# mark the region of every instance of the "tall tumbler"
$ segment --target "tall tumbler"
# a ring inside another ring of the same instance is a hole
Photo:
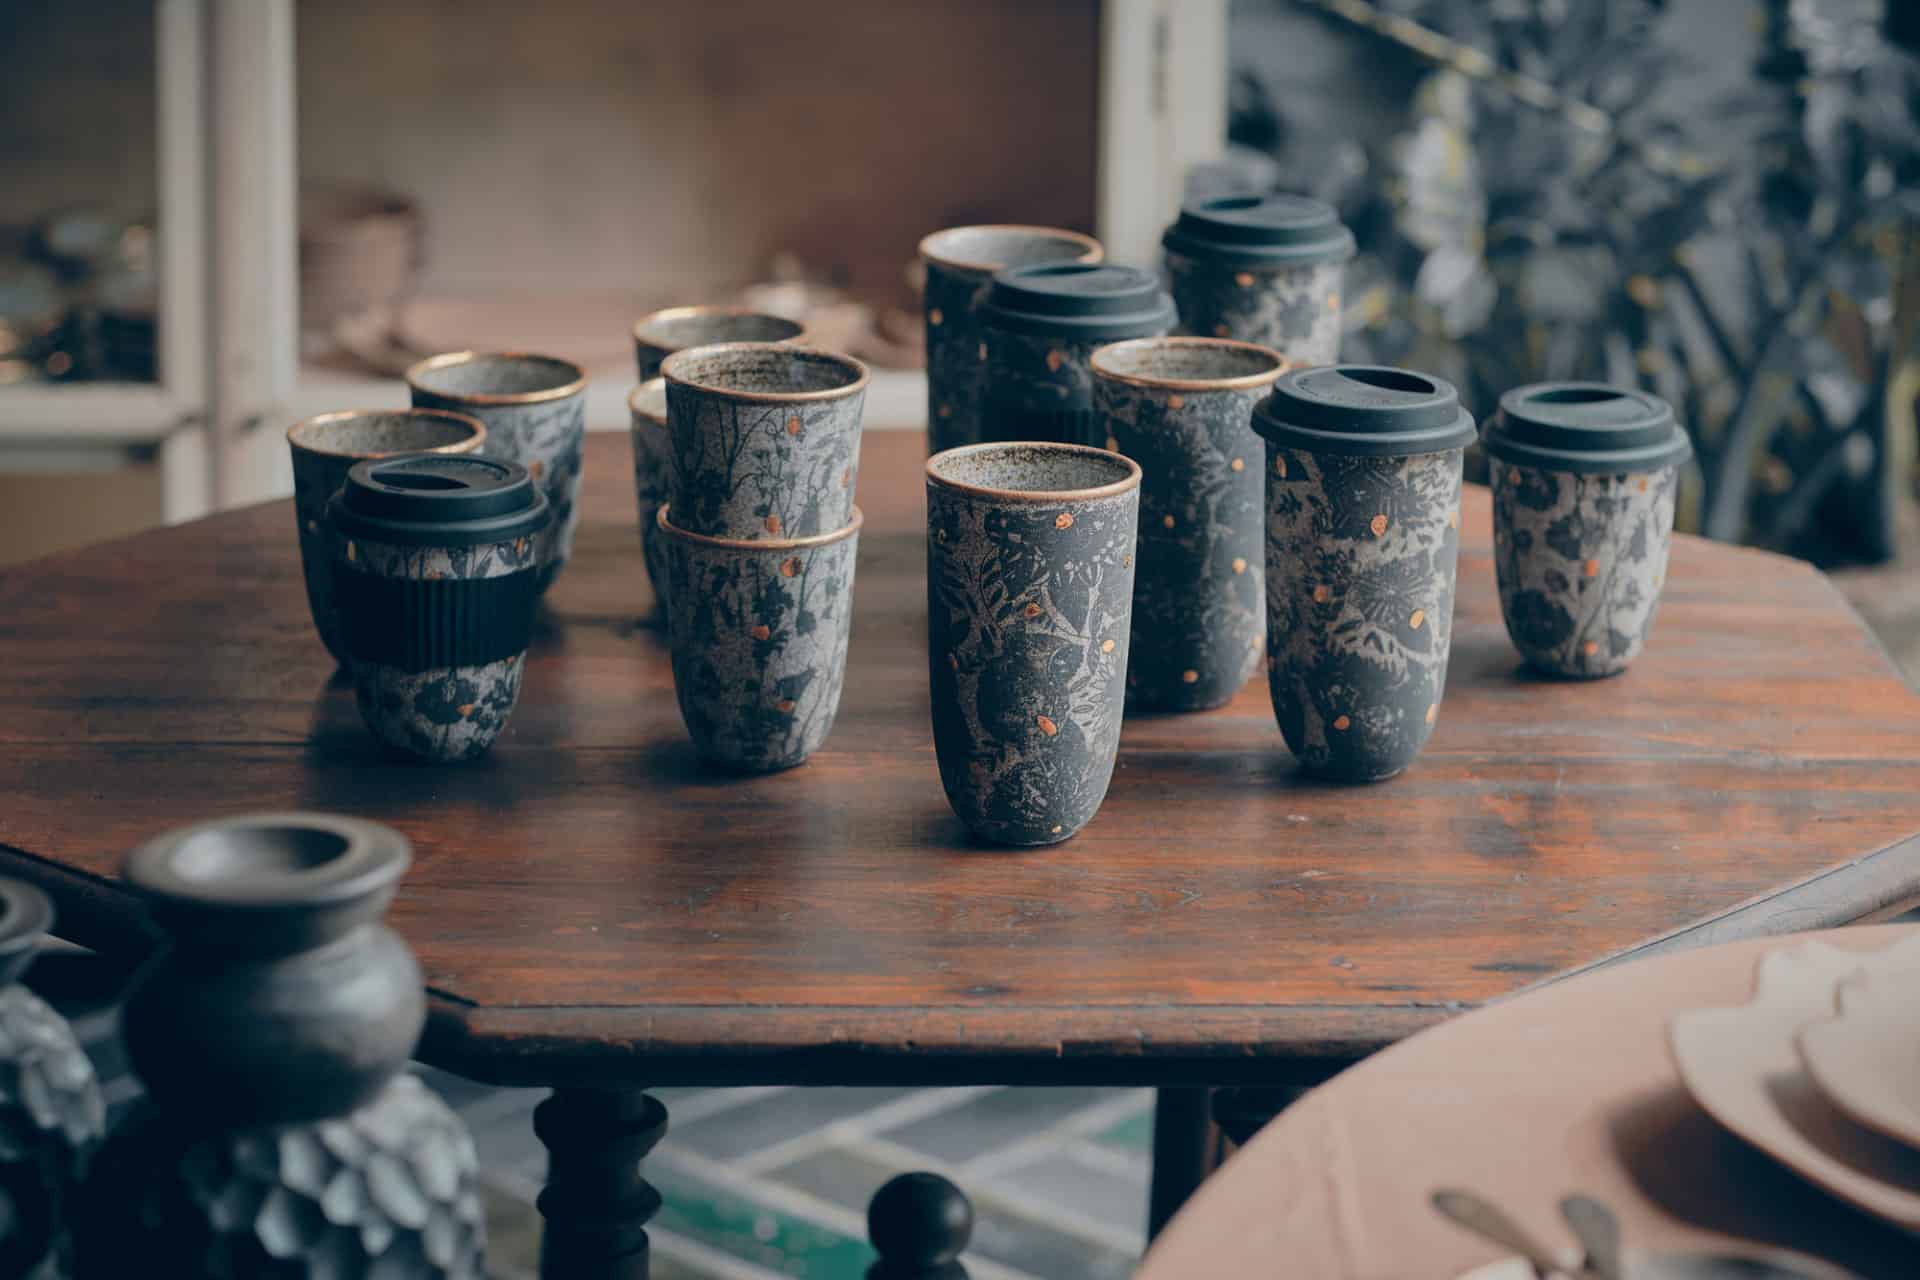
[[[565,568],[575,537],[584,448],[586,376],[578,364],[556,357],[514,352],[464,351],[433,356],[412,366],[405,374],[414,407],[452,410],[479,419],[488,433],[481,452],[487,457],[524,466],[546,498],[553,517],[539,544],[540,590],[546,590]]]
[[[1452,386],[1437,378],[1400,369],[1349,365],[1303,369],[1284,375],[1254,411],[1253,428],[1267,440],[1267,597],[1269,688],[1282,736],[1307,773],[1343,781],[1375,781],[1398,774],[1415,758],[1432,731],[1444,689],[1454,600],[1464,448],[1475,439],[1475,426]]]
[[[930,453],[981,440],[981,394],[984,384],[986,350],[975,308],[995,273],[1009,268],[1055,262],[1098,263],[1103,259],[1102,246],[1090,236],[1062,229],[1013,225],[980,225],[949,228],[926,236],[918,249],[925,270],[924,307],[928,393],[928,437]]]
[[[988,443],[936,453],[927,463],[929,658],[933,733],[943,785],[953,809],[975,834],[1012,845],[1046,845],[1069,838],[1085,826],[1103,801],[1114,768],[1124,708],[1141,468],[1126,457],[1084,446],[1038,443]]]
[[[1093,349],[1112,341],[1168,334],[1176,320],[1173,303],[1152,274],[1129,267],[1067,263],[1018,268],[997,274],[979,308],[987,360],[980,439],[984,441],[1036,441],[1099,445],[1106,441],[1093,409],[1090,358]]]
[[[1287,367],[1284,358],[1265,347],[1219,339],[1183,337],[1139,339],[1101,347],[1091,355],[1095,406],[1112,447],[1141,464],[1140,526],[1128,685],[1129,704],[1143,708],[1188,711],[1217,707],[1233,697],[1258,668],[1265,642],[1263,446],[1251,427],[1251,409]]]
[[[1162,243],[1183,333],[1231,338],[1265,345],[1281,352],[1296,366],[1334,364],[1339,358],[1342,326],[1341,293],[1346,262],[1354,256],[1357,242],[1331,205],[1303,196],[1275,193],[1266,195],[1230,195],[1189,203],[1166,232]]]

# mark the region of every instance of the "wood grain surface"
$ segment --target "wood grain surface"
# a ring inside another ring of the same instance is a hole
[[[1822,575],[1792,560],[1680,538],[1649,650],[1627,675],[1597,683],[1548,682],[1523,673],[1497,616],[1485,491],[1468,490],[1453,663],[1433,742],[1404,777],[1366,789],[1313,783],[1295,775],[1259,681],[1216,713],[1129,719],[1107,804],[1082,835],[1057,848],[1015,852],[974,844],[946,806],[933,760],[927,709],[920,436],[869,433],[858,495],[865,510],[847,691],[833,738],[807,766],[763,779],[721,776],[698,762],[679,723],[663,637],[634,623],[640,562],[625,438],[591,438],[580,545],[537,636],[519,709],[491,757],[469,766],[415,766],[379,754],[310,627],[289,504],[269,504],[0,572],[0,844],[24,856],[5,859],[59,893],[74,937],[123,947],[139,916],[106,886],[127,850],[158,830],[214,815],[278,808],[332,809],[397,824],[417,850],[391,919],[417,951],[436,999],[424,1057],[496,1081],[1273,1081],[1303,1058],[1354,1058],[1459,1011],[1566,972],[1645,949],[1843,923],[1920,897],[1920,705]]]

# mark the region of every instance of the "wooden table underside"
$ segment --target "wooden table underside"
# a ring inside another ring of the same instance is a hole
[[[491,757],[468,766],[413,766],[378,754],[311,629],[287,503],[270,504],[41,561],[0,574],[0,839],[8,864],[54,887],[74,936],[114,946],[138,914],[110,883],[124,853],[153,832],[220,813],[291,808],[339,810],[396,824],[418,855],[390,918],[419,955],[435,1000],[423,1057],[461,1073],[502,1083],[1272,1082],[1308,1060],[1349,1061],[1463,1009],[1609,958],[1706,940],[1841,923],[1902,905],[1920,893],[1920,708],[1847,606],[1817,571],[1782,558],[1679,538],[1654,639],[1631,673],[1603,683],[1544,682],[1522,672],[1497,615],[1485,491],[1467,492],[1452,669],[1434,740],[1407,775],[1369,789],[1316,784],[1295,776],[1259,681],[1217,713],[1130,718],[1108,802],[1085,833],[1058,848],[1009,852],[971,843],[940,792],[926,711],[920,436],[869,432],[859,487],[865,512],[847,693],[830,743],[805,767],[766,779],[719,776],[695,759],[678,718],[661,634],[636,625],[638,555],[625,439],[593,436],[577,558],[553,593],[512,724]]]

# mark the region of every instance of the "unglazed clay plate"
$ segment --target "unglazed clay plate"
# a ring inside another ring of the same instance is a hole
[[[1770,952],[1758,962],[1755,997],[1743,1007],[1697,1010],[1677,1015],[1670,1024],[1670,1043],[1681,1080],[1696,1102],[1721,1125],[1828,1192],[1907,1231],[1920,1234],[1920,1153],[1857,1125],[1828,1102],[1801,1065],[1794,1041],[1803,1027],[1832,1017],[1835,986],[1857,972],[1894,972],[1920,967],[1920,936],[1876,954],[1861,954],[1813,942]]]
[[[1804,1067],[1826,1099],[1857,1123],[1914,1148],[1920,1148],[1920,970],[1901,971],[1862,971],[1841,982],[1835,993],[1837,1016],[1805,1027],[1798,1036],[1798,1046]]]

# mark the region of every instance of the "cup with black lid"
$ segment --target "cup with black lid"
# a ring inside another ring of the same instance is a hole
[[[415,455],[358,463],[330,505],[335,541],[335,585],[343,644],[348,652],[361,716],[373,736],[391,747],[435,761],[467,759],[487,751],[504,727],[518,699],[540,586],[540,535],[552,522],[551,506],[524,466],[473,456]]]
[[[1162,244],[1183,333],[1253,342],[1281,351],[1296,366],[1332,364],[1339,359],[1342,325],[1342,291],[1346,264],[1356,254],[1356,240],[1332,206],[1305,196],[1273,192],[1265,195],[1227,195],[1188,203],[1164,234]]]
[[[1436,377],[1395,368],[1349,365],[1302,369],[1283,375],[1253,413],[1254,430],[1266,440],[1266,578],[1269,690],[1288,747],[1311,775],[1346,781],[1376,781],[1399,773],[1418,755],[1433,729],[1444,690],[1453,612],[1464,448],[1475,439],[1474,423],[1451,386]]]
[[[1509,636],[1530,665],[1552,674],[1583,679],[1623,672],[1645,646],[1665,580],[1680,470],[1692,453],[1689,440],[1666,401],[1645,391],[1596,383],[1563,382],[1528,385],[1506,392],[1482,439],[1491,465],[1495,559],[1501,605]]]

